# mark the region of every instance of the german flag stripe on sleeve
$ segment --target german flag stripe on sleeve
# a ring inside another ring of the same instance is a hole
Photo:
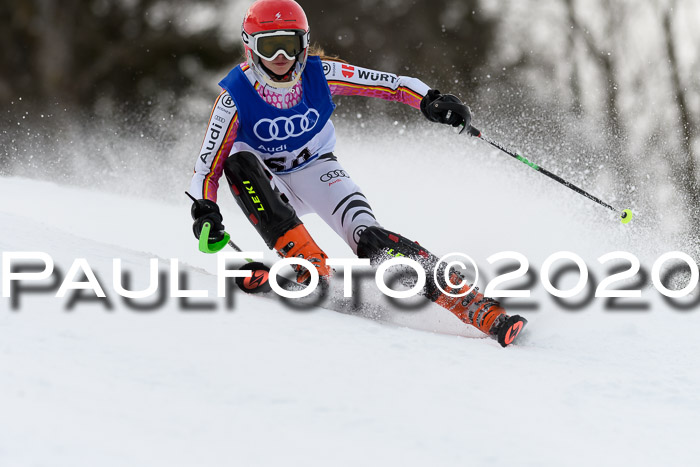
[[[235,112],[234,116],[229,125],[225,136],[221,145],[214,158],[209,172],[205,177],[203,189],[203,198],[208,199],[216,199],[216,191],[218,188],[218,180],[220,177],[223,170],[223,161],[227,158],[235,139],[235,129],[237,129],[238,119],[238,112]]]

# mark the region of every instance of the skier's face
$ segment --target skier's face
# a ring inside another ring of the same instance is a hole
[[[287,59],[284,55],[280,54],[272,60],[267,60],[261,57],[261,60],[265,67],[277,75],[284,75],[289,72],[295,61],[294,60]]]

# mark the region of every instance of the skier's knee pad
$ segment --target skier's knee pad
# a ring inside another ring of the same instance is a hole
[[[301,223],[294,210],[279,191],[273,188],[270,182],[272,176],[253,153],[242,151],[229,156],[224,164],[224,173],[236,201],[269,247],[273,248],[278,238],[295,226]]]

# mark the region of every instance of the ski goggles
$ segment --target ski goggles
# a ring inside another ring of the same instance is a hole
[[[256,55],[267,60],[272,60],[282,53],[288,60],[293,60],[307,48],[309,40],[308,32],[287,30],[280,30],[268,33],[260,33],[253,36],[248,36],[251,43],[246,42]]]

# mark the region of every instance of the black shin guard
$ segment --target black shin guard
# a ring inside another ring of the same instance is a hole
[[[371,226],[364,230],[359,239],[357,253],[359,258],[369,258],[372,265],[377,265],[394,257],[401,256],[407,257],[416,261],[423,267],[426,273],[426,283],[423,293],[427,298],[433,301],[437,300],[441,293],[434,280],[433,272],[439,261],[438,257],[429,252],[416,243],[404,237],[377,226]],[[446,284],[443,279],[444,275],[444,265],[438,268],[438,277],[442,287],[446,289]],[[409,280],[403,283],[410,287],[414,285],[415,281]]]
[[[363,258],[369,258],[372,265],[376,265],[392,257],[403,256],[418,260],[418,258],[428,258],[432,255],[424,249],[418,244],[404,237],[377,226],[370,226],[363,231],[359,239],[357,251],[358,257]]]
[[[271,175],[254,154],[244,151],[230,155],[224,164],[224,172],[235,199],[270,249],[274,248],[275,242],[290,229],[301,223],[293,208],[283,199],[283,195],[270,184]]]

